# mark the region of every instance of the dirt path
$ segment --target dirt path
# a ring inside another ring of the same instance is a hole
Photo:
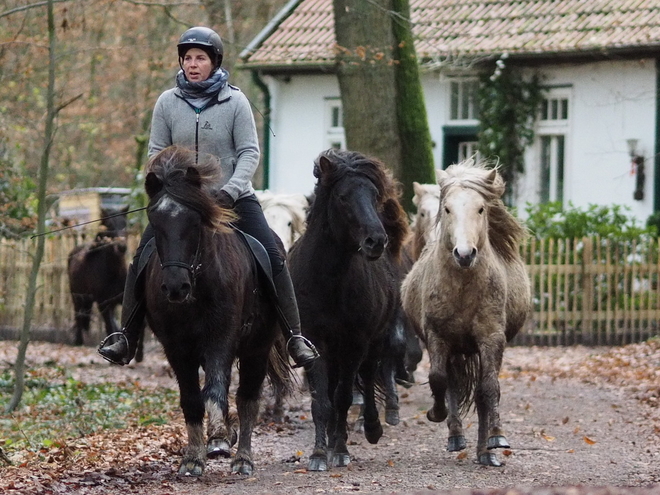
[[[431,404],[425,359],[416,374],[418,384],[409,389],[401,389],[401,424],[388,427],[378,445],[370,445],[361,434],[351,432],[348,443],[354,461],[349,467],[322,473],[306,472],[305,467],[314,440],[309,395],[303,391],[288,401],[288,422],[282,425],[260,424],[253,439],[256,474],[249,478],[229,475],[229,459],[209,461],[206,474],[199,479],[179,479],[174,474],[181,455],[163,441],[164,435],[183,434],[182,421],[172,426],[144,428],[136,432],[133,440],[122,437],[120,448],[137,450],[130,462],[120,463],[104,457],[104,449],[97,450],[95,463],[71,469],[36,490],[28,484],[7,493],[154,494],[216,494],[372,492],[415,493],[431,490],[458,490],[483,493],[487,489],[502,489],[500,493],[563,493],[575,495],[588,491],[585,487],[641,487],[635,490],[609,488],[606,493],[660,493],[660,410],[638,401],[639,390],[614,386],[582,369],[588,361],[608,351],[603,348],[507,348],[501,379],[501,415],[511,448],[498,456],[507,463],[502,469],[475,465],[476,417],[467,418],[468,455],[445,452],[447,426],[426,421],[425,410]],[[153,348],[142,364],[120,369],[109,366],[97,359],[92,349],[77,350],[52,344],[31,344],[33,361],[54,351],[83,380],[139,380],[142,384],[176,386],[161,355]],[[12,348],[0,342],[0,358],[10,359]],[[10,468],[3,473],[14,478],[21,468]],[[102,443],[100,439],[89,439],[90,446]]]

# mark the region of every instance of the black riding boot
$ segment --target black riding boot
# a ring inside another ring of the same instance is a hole
[[[129,267],[124,291],[122,304],[121,331],[111,334],[102,341],[97,352],[105,359],[113,364],[124,365],[128,364],[135,356],[140,335],[145,325],[145,304],[137,285],[137,277],[133,263]]]
[[[279,274],[274,277],[274,282],[278,297],[276,302],[280,323],[281,330],[287,342],[287,348],[288,352],[295,362],[295,367],[309,367],[318,356],[318,352],[313,344],[301,334],[301,330],[300,319],[294,289],[286,263],[283,269]]]

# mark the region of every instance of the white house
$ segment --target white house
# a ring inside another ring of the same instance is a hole
[[[660,207],[659,139],[660,71],[660,0],[471,0],[411,0],[411,16],[434,150],[435,168],[443,168],[474,152],[479,122],[473,94],[481,61],[501,58],[543,76],[546,99],[536,123],[535,141],[525,154],[525,174],[518,183],[516,202],[523,211],[525,204],[557,200],[583,207],[590,204],[627,205],[642,223]],[[240,55],[243,69],[250,69],[262,80],[269,104],[268,137],[264,151],[268,187],[275,192],[311,192],[315,183],[311,164],[320,151],[335,146],[344,147],[340,93],[335,71],[332,0],[291,0]]]

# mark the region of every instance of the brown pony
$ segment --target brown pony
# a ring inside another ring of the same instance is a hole
[[[527,273],[519,252],[519,244],[526,232],[523,226],[507,209],[501,199],[504,189],[504,182],[496,170],[489,170],[471,159],[438,172],[441,195],[437,241],[426,248],[402,285],[403,310],[418,324],[430,358],[429,383],[435,401],[426,418],[435,422],[447,421],[449,432],[448,451],[458,451],[466,447],[460,418],[475,404],[479,420],[477,451],[478,462],[485,465],[501,466],[491,449],[508,447],[499,416],[500,391],[498,377],[505,346],[523,326],[531,307],[530,285]]]
[[[230,456],[231,448],[237,439],[235,415],[230,415],[228,395],[234,360],[239,360],[239,379],[236,401],[240,429],[236,454],[231,464],[231,472],[248,475],[254,471],[251,446],[252,431],[258,416],[260,394],[265,377],[278,382],[278,390],[283,390],[290,377],[282,346],[273,346],[278,334],[275,308],[251,252],[243,238],[229,224],[235,217],[231,211],[218,205],[209,191],[219,172],[218,161],[209,156],[198,156],[192,151],[171,145],[153,157],[148,164],[144,187],[149,197],[148,216],[155,233],[156,254],[152,256],[146,269],[145,292],[148,324],[161,344],[177,379],[188,436],[188,440],[178,474],[198,476],[203,473],[207,457]],[[205,371],[204,386],[200,388],[199,367]],[[203,428],[205,412],[208,416],[206,443]]]

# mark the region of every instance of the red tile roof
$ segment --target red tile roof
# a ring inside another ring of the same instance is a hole
[[[660,0],[424,0],[410,0],[417,55],[424,61],[438,61],[459,57],[479,57],[504,53],[525,55],[572,54],[648,49],[660,49]],[[245,62],[244,67],[265,67],[333,65],[334,60],[334,36],[332,0],[292,0],[241,55]]]

